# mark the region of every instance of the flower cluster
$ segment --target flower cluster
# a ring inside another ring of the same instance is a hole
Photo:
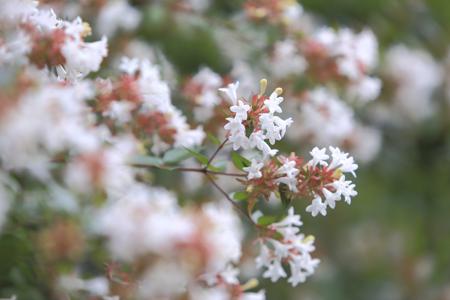
[[[283,119],[274,114],[283,112],[279,104],[284,100],[281,96],[282,88],[278,88],[267,98],[264,94],[266,88],[267,82],[264,78],[261,82],[261,91],[259,95],[252,96],[250,103],[243,99],[238,99],[237,90],[239,86],[239,82],[229,84],[227,88],[219,89],[226,94],[233,104],[230,109],[234,116],[227,118],[227,123],[224,127],[229,133],[228,139],[233,145],[233,150],[256,148],[262,152],[265,157],[269,156],[273,156],[279,151],[270,147],[266,140],[272,145],[283,138],[287,129],[293,122],[291,118]]]
[[[292,207],[268,221],[253,214],[257,200],[275,198],[287,206],[301,206],[299,199],[306,200],[306,211],[314,216],[323,215],[341,199],[350,204],[356,193],[355,186],[346,176],[355,173],[358,167],[350,155],[336,147],[312,148],[310,161],[294,154],[284,155],[282,141],[297,118],[296,134],[318,146],[358,144],[350,139],[362,126],[355,120],[353,111],[327,83],[341,80],[347,94],[368,101],[376,97],[379,87],[377,79],[370,76],[376,62],[376,41],[369,29],[357,34],[348,30],[334,31],[327,29],[307,34],[298,18],[304,9],[295,1],[245,1],[246,17],[235,22],[266,21],[283,29],[283,38],[264,48],[269,50],[259,58],[267,70],[260,70],[244,57],[232,57],[233,68],[228,73],[206,67],[200,68],[197,73],[168,79],[148,52],[159,52],[131,36],[143,18],[137,4],[122,0],[95,3],[87,18],[98,15],[93,28],[76,15],[89,7],[86,3],[75,3],[72,7],[51,1],[41,8],[35,1],[18,0],[0,2],[0,207],[0,227],[10,230],[33,227],[30,237],[36,235],[37,269],[49,270],[42,276],[55,299],[93,297],[105,299],[206,299],[264,300],[264,290],[255,291],[257,280],[240,271],[242,260],[248,256],[244,228],[236,213],[241,213],[256,233],[261,252],[256,261],[264,277],[275,281],[288,276],[286,265],[290,270],[289,281],[294,287],[314,273],[320,261],[311,257],[315,240],[299,232],[302,223]],[[209,7],[210,2],[184,0],[156,4],[178,15],[169,21],[178,22],[193,12],[198,14]],[[211,184],[191,193],[180,189],[177,175],[168,178],[160,174],[168,172],[195,172]],[[220,175],[242,185],[237,203],[221,186]],[[267,80],[261,79],[259,93],[250,92],[260,72],[273,76],[278,87],[266,95]],[[301,82],[302,90],[293,89],[295,79],[302,76],[318,79],[319,87]],[[302,108],[296,117],[284,117],[296,104]],[[223,199],[209,199],[209,187],[221,194]],[[74,18],[70,21],[57,17],[55,11]],[[224,41],[231,53],[237,43]],[[157,186],[163,183],[181,195]],[[218,164],[220,157],[230,164]],[[235,170],[226,169],[233,161]],[[359,130],[364,138],[367,131]]]
[[[309,71],[320,80],[326,81],[332,78],[342,79],[348,82],[348,93],[353,97],[361,101],[365,102],[373,100],[379,95],[381,87],[381,80],[369,75],[376,65],[377,61],[377,41],[373,33],[368,28],[357,34],[348,29],[341,29],[337,31],[330,28],[322,28],[316,32],[304,42],[303,49],[304,54],[307,58],[309,65]]]
[[[354,159],[347,154],[342,152],[337,148],[329,147],[330,155],[331,153],[331,161],[327,161],[330,157],[326,152],[325,148],[320,149],[316,147],[310,153],[312,158],[308,163],[311,174],[318,174],[316,175],[312,175],[309,178],[320,176],[324,179],[328,174],[332,174],[331,177],[324,181],[322,188],[314,192],[314,199],[311,204],[305,210],[315,216],[319,213],[325,216],[327,213],[326,209],[329,207],[333,209],[335,208],[335,202],[344,199],[346,203],[351,204],[351,198],[357,195],[357,192],[354,190],[355,186],[351,181],[346,180],[344,173],[349,173],[356,177],[355,172],[358,167],[354,162]]]
[[[296,103],[291,105],[295,111],[298,104],[298,112],[297,121],[294,125],[295,129],[291,130],[288,135],[292,138],[299,138],[303,140],[309,140],[311,144],[318,145],[328,145],[326,144],[341,145],[349,137],[351,136],[357,125],[353,110],[335,95],[331,90],[324,88],[317,88],[308,92]]]
[[[351,198],[357,195],[354,184],[350,181],[346,179],[345,174],[349,173],[355,176],[355,172],[358,167],[354,162],[353,157],[349,157],[348,153],[342,152],[339,148],[329,147],[329,155],[326,148],[320,149],[316,147],[310,152],[312,159],[305,164],[303,159],[293,154],[288,157],[279,156],[261,163],[256,160],[252,160],[250,166],[243,169],[247,172],[247,181],[242,181],[247,187],[246,189],[249,193],[249,198],[254,198],[262,195],[268,200],[274,192],[283,200],[287,197],[291,201],[295,198],[304,198],[312,200],[311,204],[305,210],[316,217],[319,213],[325,216],[327,213],[327,207],[335,209],[335,202],[344,199],[349,205],[351,202]]]
[[[264,299],[264,293],[244,293],[245,286],[241,286],[237,277],[239,271],[232,266],[238,262],[241,255],[241,242],[243,235],[239,220],[230,207],[224,205],[208,204],[199,209],[181,209],[177,204],[174,195],[161,188],[150,188],[137,184],[120,200],[111,203],[100,210],[96,216],[97,221],[94,228],[96,232],[108,238],[109,248],[115,259],[140,265],[142,270],[129,274],[132,280],[138,282],[137,296],[141,299],[152,298],[167,298],[180,297],[187,294],[191,300],[202,294],[223,295],[224,299],[251,299],[252,294],[257,299]],[[184,289],[189,286],[189,290]]]
[[[200,70],[186,82],[183,88],[183,94],[195,105],[194,114],[195,119],[200,122],[206,122],[210,121],[211,125],[218,122],[220,124],[224,117],[221,111],[224,105],[228,104],[228,100],[226,102],[218,95],[217,90],[225,84],[226,80],[219,75],[208,68],[205,67]]]
[[[71,22],[58,19],[52,10],[38,10],[33,1],[26,1],[23,9],[15,19],[4,18],[5,23],[4,26],[10,26],[14,28],[6,41],[0,44],[1,53],[4,53],[3,63],[6,64],[29,60],[33,64],[39,68],[54,68],[57,72],[60,78],[73,80],[81,78],[92,72],[98,71],[101,63],[108,53],[107,48],[107,41],[105,37],[96,42],[87,42],[83,39],[92,33],[89,25],[78,18]]]
[[[443,69],[433,58],[430,54],[422,50],[412,50],[403,45],[396,45],[387,50],[385,66],[383,72],[394,88],[392,98],[393,100],[389,108],[385,108],[385,118],[390,118],[399,122],[403,120],[417,122],[431,116],[435,111],[436,107],[432,100],[432,96],[436,89],[442,82]]]
[[[287,277],[287,273],[283,267],[285,264],[289,265],[290,271],[290,275],[288,282],[295,286],[305,281],[307,277],[313,274],[320,261],[311,257],[311,252],[315,250],[314,244],[314,237],[305,235],[301,233],[299,227],[303,224],[300,219],[300,216],[295,214],[293,208],[290,208],[286,217],[282,220],[268,226],[268,232],[266,237],[261,237],[259,241],[261,246],[261,253],[256,259],[257,266],[267,268],[262,277],[269,278],[274,282],[281,278]]]
[[[96,109],[106,118],[112,120],[116,126],[123,126],[132,124],[137,120],[134,130],[137,136],[144,134],[148,137],[152,152],[158,155],[172,147],[194,147],[201,144],[205,136],[201,126],[191,129],[184,115],[171,102],[169,85],[160,78],[159,69],[147,60],[131,59],[123,56],[119,67],[122,74],[116,81],[106,80],[97,80],[99,102]]]
[[[302,6],[295,1],[289,0],[250,0],[245,2],[245,11],[247,15],[250,19],[257,20],[266,20],[272,23],[280,23],[282,24],[291,22],[298,18],[302,15],[303,10]]]

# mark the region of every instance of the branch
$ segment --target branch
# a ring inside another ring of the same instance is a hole
[[[230,173],[218,171],[208,170],[203,168],[199,168],[177,167],[172,167],[161,165],[138,164],[137,164],[131,164],[131,166],[139,168],[157,168],[163,170],[171,171],[190,172],[194,172],[206,174],[218,175],[236,177],[245,177],[248,175],[241,173]]]
[[[204,166],[205,171],[209,166],[216,156],[225,145],[228,140],[228,138],[226,138],[218,147],[216,150],[209,159],[205,167]]]
[[[232,200],[229,196],[215,181],[209,174],[205,173],[205,175],[210,182],[214,185],[214,187],[218,189],[225,197],[234,207],[238,212],[244,215],[251,224],[257,227],[259,226],[253,221],[253,220],[236,202]]]

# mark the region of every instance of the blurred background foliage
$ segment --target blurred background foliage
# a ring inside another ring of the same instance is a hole
[[[399,129],[387,126],[383,128],[384,142],[382,150],[377,159],[368,165],[361,167],[356,181],[359,195],[350,207],[340,206],[327,217],[314,219],[304,214],[304,230],[317,236],[318,255],[323,261],[318,274],[295,290],[282,281],[274,285],[267,283],[268,299],[438,299],[450,299],[450,113],[447,106],[443,105],[438,114],[422,123]],[[379,39],[381,57],[384,49],[393,44],[404,43],[429,51],[437,59],[444,60],[450,45],[450,0],[421,1],[417,0],[302,0],[301,4],[307,12],[314,14],[318,19],[331,26],[347,26],[359,29],[370,27]],[[182,74],[193,74],[201,66],[208,66],[221,74],[230,70],[230,62],[224,60],[212,35],[215,20],[229,17],[241,8],[242,1],[214,1],[207,14],[211,23],[178,23],[163,9],[148,8],[140,34],[151,43],[160,45],[167,57]],[[287,145],[288,150],[306,151],[299,145]],[[273,30],[260,23],[256,29],[267,32]],[[439,103],[444,102],[443,95],[437,94],[435,100]],[[304,209],[304,203],[297,203],[300,212]]]
[[[450,299],[450,113],[447,106],[443,105],[438,114],[422,123],[402,128],[382,127],[384,139],[382,149],[377,158],[368,165],[361,166],[356,180],[358,195],[351,206],[340,205],[325,218],[312,218],[303,212],[304,231],[316,236],[317,250],[316,254],[322,261],[319,271],[305,283],[294,289],[284,281],[273,284],[262,280],[270,299],[304,299],[345,300],[362,299],[366,300],[423,299],[443,300]],[[450,45],[450,0],[444,0],[301,0],[301,4],[305,10],[313,14],[326,24],[356,28],[370,27],[379,39],[381,57],[387,47],[396,43],[404,43],[425,49],[442,61],[445,57]],[[227,18],[242,8],[242,0],[216,0],[206,14],[209,20],[186,22],[179,22],[162,6],[150,6],[144,1],[133,1],[145,14],[138,34],[151,44],[159,46],[168,59],[182,75],[192,74],[202,66],[207,66],[224,75],[231,69],[231,62],[226,60],[213,36],[214,25],[217,20],[225,20],[227,26],[234,26]],[[40,296],[45,285],[40,286],[38,276],[28,269],[36,254],[28,242],[29,237],[16,231],[14,235],[4,234],[0,240],[0,255],[3,259],[0,265],[0,281],[14,281],[13,285],[27,287],[19,292],[0,288],[0,295],[18,294],[18,299],[45,299]],[[269,32],[274,29],[264,24],[257,24],[254,29]],[[284,145],[288,150],[307,151],[300,145]],[[172,175],[165,173],[158,177],[167,186]],[[18,270],[12,278],[3,276],[15,268]],[[299,211],[304,211],[306,203],[295,203]],[[439,103],[444,102],[443,95],[437,93],[435,100]]]

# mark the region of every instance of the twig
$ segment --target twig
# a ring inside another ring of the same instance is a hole
[[[197,168],[179,167],[175,167],[175,168],[163,166],[144,164],[132,164],[133,167],[144,168],[156,168],[164,170],[172,171],[189,172],[194,172],[206,174],[207,173],[214,175],[218,175],[236,177],[245,177],[248,175],[241,173],[230,173],[218,171],[215,171],[202,168]]]
[[[218,147],[216,150],[209,159],[205,167],[204,166],[205,171],[209,166],[216,156],[225,145],[228,140],[228,138],[226,138]]]
[[[247,175],[246,174],[238,173],[229,173],[217,171],[207,170],[206,171],[205,173],[209,174],[218,175],[228,176],[237,177],[247,177]]]
[[[234,207],[238,212],[244,215],[251,224],[256,226],[257,228],[257,225],[251,218],[236,202],[232,200],[229,196],[215,181],[209,174],[205,173],[205,175],[210,182],[214,185],[214,187],[218,189],[225,197]]]

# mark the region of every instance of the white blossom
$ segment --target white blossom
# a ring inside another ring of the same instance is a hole
[[[306,237],[300,233],[298,227],[302,225],[299,216],[294,214],[293,208],[291,207],[286,218],[279,222],[271,224],[270,227],[282,235],[282,240],[277,240],[269,238],[263,238],[261,241],[261,247],[260,254],[256,260],[257,266],[266,268],[263,277],[270,278],[273,282],[288,276],[287,272],[283,266],[283,262],[288,262],[290,269],[290,274],[288,282],[295,286],[300,282],[304,282],[307,277],[313,274],[319,262],[319,259],[313,259],[310,253],[315,249],[313,245],[314,238],[310,237]]]
[[[233,105],[236,105],[237,101],[237,90],[239,86],[239,81],[236,81],[238,82],[227,84],[229,85],[225,88],[219,88],[219,91],[223,92],[229,99]]]
[[[66,59],[65,68],[68,77],[74,79],[86,76],[88,73],[98,71],[103,58],[108,54],[107,45],[107,40],[104,36],[100,41],[89,43],[80,42],[79,40],[67,40],[62,48],[62,53]]]
[[[271,114],[274,114],[275,112],[280,113],[283,111],[279,105],[284,99],[277,94],[277,92],[273,92],[268,99],[264,101],[265,106],[266,106]]]
[[[294,106],[291,111],[298,111],[298,115],[295,118],[294,128],[290,132],[290,138],[295,139],[308,139],[314,144],[320,146],[326,146],[332,144],[341,145],[346,138],[350,137],[355,125],[354,114],[353,110],[340,99],[336,95],[333,90],[322,87],[310,91],[306,94],[305,101],[301,102],[299,106]]]
[[[258,162],[257,160],[253,159],[251,161],[251,165],[248,167],[244,167],[243,170],[248,173],[247,175],[247,179],[250,180],[255,179],[263,177],[262,176],[261,170],[264,165],[264,163],[262,162]]]
[[[98,16],[96,28],[100,34],[109,37],[113,36],[115,32],[121,29],[126,31],[130,31],[135,29],[138,25],[141,19],[140,13],[137,9],[133,7],[125,0],[114,0],[112,1],[108,1],[106,5],[102,6],[101,10]]]
[[[321,198],[320,196],[316,196],[311,203],[306,209],[307,212],[310,212],[313,217],[317,216],[319,213],[323,215],[324,216],[326,216],[327,212],[326,208],[327,206],[327,205],[323,203]]]
[[[125,56],[123,57],[122,57],[120,61],[119,70],[125,73],[130,75],[134,75],[138,70],[140,66],[139,64],[140,62],[138,58],[130,58]]]
[[[237,105],[234,105],[230,107],[230,111],[234,112],[235,114],[235,119],[236,119],[242,122],[243,121],[247,120],[247,113],[250,109],[250,106],[244,103],[243,101],[239,100]]]
[[[308,165],[310,165],[314,167],[318,165],[325,166],[326,166],[329,164],[325,161],[329,159],[329,155],[326,154],[326,148],[321,148],[315,147],[310,151],[310,156],[311,154],[312,158],[308,163]]]

